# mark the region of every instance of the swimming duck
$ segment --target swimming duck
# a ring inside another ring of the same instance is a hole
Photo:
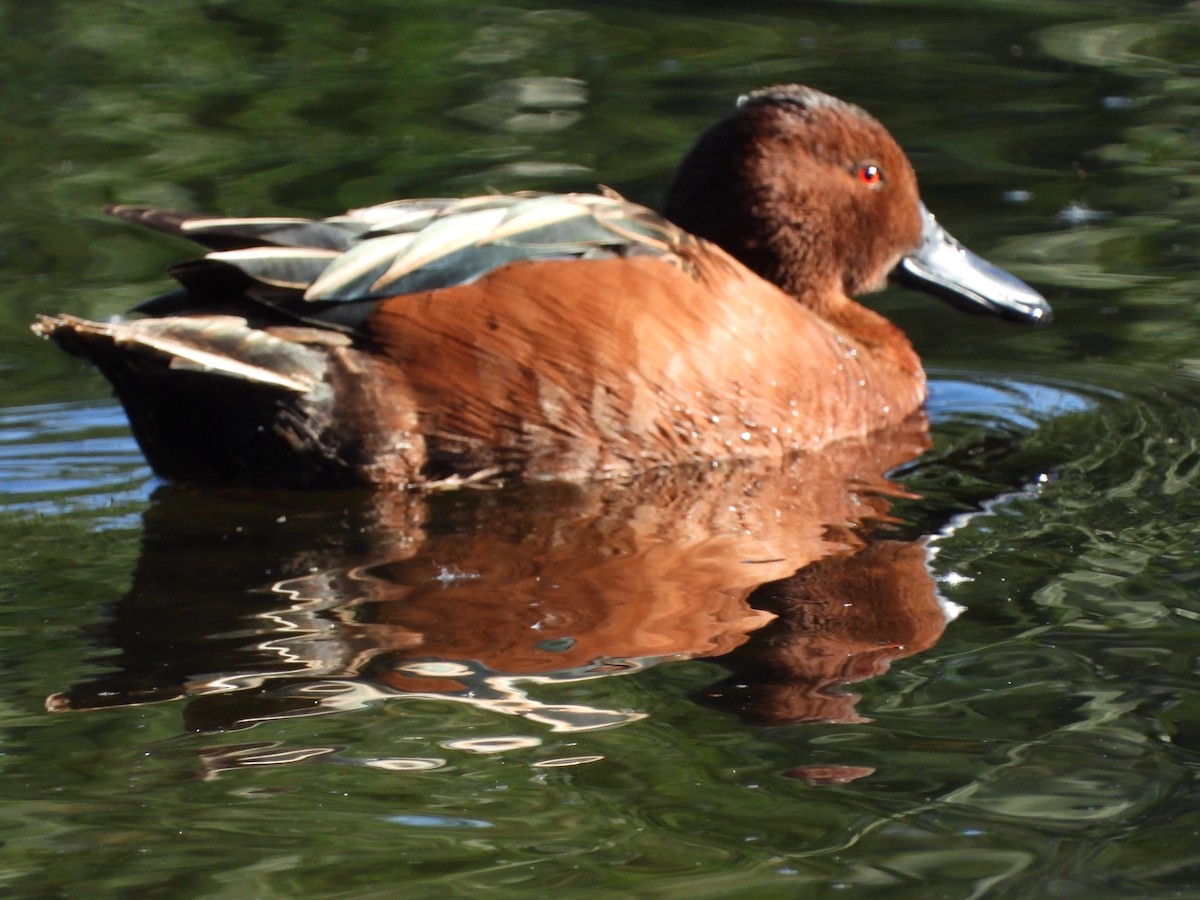
[[[686,155],[668,189],[662,217],[607,190],[596,194],[522,194],[390,202],[325,219],[212,217],[133,206],[110,207],[112,215],[194,240],[211,252],[169,270],[181,287],[134,308],[142,317],[101,323],[64,315],[38,318],[33,330],[94,364],[112,383],[150,465],[162,478],[193,483],[301,486],[412,485],[510,477],[568,479],[608,477],[699,460],[775,460],[897,425],[923,408],[926,381],[915,351],[897,327],[850,298],[896,281],[1016,321],[1048,322],[1050,307],[1032,288],[966,250],[948,235],[921,202],[912,165],[883,126],[860,108],[805,86],[783,84],[745,94],[730,115],[707,130]]]

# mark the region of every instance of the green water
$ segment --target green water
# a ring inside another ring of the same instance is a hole
[[[0,890],[9,896],[250,898],[517,895],[692,897],[1183,897],[1200,895],[1200,676],[1199,352],[1200,239],[1200,13],[1194,4],[1159,2],[572,3],[555,8],[458,2],[5,2],[0,2],[0,386]],[[1058,319],[1040,331],[964,316],[922,296],[891,292],[871,301],[911,334],[932,375],[933,449],[880,483],[865,472],[822,481],[834,502],[860,505],[826,541],[865,541],[882,576],[868,592],[852,572],[824,573],[885,625],[822,610],[770,588],[749,599],[703,581],[704,554],[661,562],[730,508],[745,516],[781,483],[712,480],[691,492],[537,489],[414,498],[198,492],[161,486],[148,472],[102,380],[27,332],[35,313],[116,314],[156,290],[185,248],[103,219],[103,203],[139,202],[226,212],[320,214],[400,196],[607,186],[654,205],[686,143],[744,90],[778,81],[806,81],[874,111],[911,152],[929,205],[962,241],[1044,290]],[[813,661],[851,637],[860,644],[839,680]],[[668,532],[643,559],[626,548],[647,520]],[[903,584],[913,588],[913,638],[896,639]],[[537,662],[519,677],[499,670],[520,651]],[[632,646],[631,630],[663,638]]]

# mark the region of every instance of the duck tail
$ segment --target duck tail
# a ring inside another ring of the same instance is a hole
[[[110,381],[131,422],[133,433],[155,472],[166,479],[195,483],[306,486],[351,484],[359,481],[350,462],[355,454],[340,442],[333,424],[333,390],[326,378],[334,345],[347,341],[344,335],[320,329],[287,326],[265,330],[250,327],[244,319],[234,316],[172,317],[98,323],[68,315],[38,316],[32,331],[96,366]]]

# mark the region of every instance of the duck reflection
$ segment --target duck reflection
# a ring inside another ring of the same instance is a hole
[[[667,660],[705,658],[719,661],[731,674],[698,698],[755,723],[857,722],[856,697],[839,686],[878,675],[895,659],[922,651],[938,639],[947,620],[919,544],[884,539],[891,501],[900,491],[880,474],[919,454],[928,444],[923,419],[904,427],[859,443],[845,443],[771,471],[726,466],[653,472],[632,481],[525,485],[504,489],[443,492],[220,494],[164,486],[146,511],[143,550],[128,594],[116,603],[102,626],[103,663],[113,670],[48,698],[49,710],[76,710],[186,698],[185,721],[195,731],[229,730],[276,718],[334,712],[391,698],[437,697],[531,718],[561,732],[601,727],[643,718],[643,712],[538,700],[540,685],[630,673]]]

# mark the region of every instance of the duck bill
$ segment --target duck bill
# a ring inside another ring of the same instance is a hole
[[[969,311],[990,313],[1015,321],[1042,324],[1052,321],[1052,313],[1047,301],[1037,292],[1019,279],[968,250],[943,229],[932,214],[922,205],[923,226],[922,243],[913,253],[903,258],[892,272],[892,278],[898,283],[933,294]]]

